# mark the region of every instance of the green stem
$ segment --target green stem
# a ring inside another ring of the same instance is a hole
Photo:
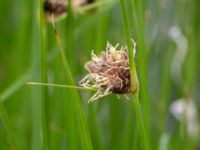
[[[40,72],[40,80],[43,82],[47,82],[47,66],[46,61],[47,63],[47,58],[46,43],[45,38],[46,40],[45,33],[45,24],[44,20],[43,5],[43,0],[39,0],[40,19]],[[48,135],[47,137],[48,131],[48,120],[47,113],[48,115],[47,108],[47,96],[48,96],[47,92],[47,88],[45,87],[41,87],[41,118],[43,137],[43,149],[48,149],[49,145],[48,144]]]
[[[132,43],[131,38],[130,26],[128,18],[128,14],[126,9],[126,7],[127,9],[125,0],[120,0],[121,4],[121,9],[123,18],[124,26],[126,34],[127,41],[128,47],[129,61],[130,65],[131,83],[131,91],[132,91],[131,95],[131,99],[132,103],[134,106],[137,119],[139,125],[141,141],[143,141],[143,142],[142,146],[144,150],[148,149],[147,139],[145,133],[142,117],[140,105],[138,97],[139,88],[139,84],[138,82],[136,69],[134,60],[134,56]]]
[[[138,83],[136,69],[134,59],[134,55],[133,46],[131,38],[130,26],[127,13],[126,9],[126,7],[127,9],[126,4],[124,0],[120,0],[121,4],[122,15],[123,17],[124,27],[126,34],[128,50],[129,60],[130,65],[131,79],[131,89],[132,93],[134,93],[138,92]]]
[[[80,127],[80,134],[82,134],[82,140],[83,149],[88,150],[92,150],[92,143],[90,137],[88,128],[85,117],[83,116],[84,114],[83,109],[81,105],[80,98],[76,90],[72,92],[76,95],[73,96],[77,97],[73,100],[75,100],[72,104],[74,109],[75,109],[76,116],[78,119]],[[65,73],[66,73],[69,79],[69,83],[72,85],[74,85],[74,82],[73,77],[70,70],[67,59],[66,59],[64,50],[61,45],[61,42],[59,36],[55,34],[56,35],[58,47],[59,47],[61,51],[61,55],[64,66]]]
[[[139,100],[138,95],[138,93],[134,94],[135,95],[131,94],[131,101],[134,107],[134,108],[136,115],[137,121],[139,126],[141,141],[142,144],[143,142],[142,147],[144,150],[150,149],[148,147],[147,141],[146,138],[147,140],[146,136],[143,123],[141,109]]]
[[[81,137],[81,141],[83,149],[87,150],[91,150],[93,149],[92,142],[90,136],[88,127],[86,119],[84,115],[84,113],[80,98],[78,93],[77,90],[73,89],[72,88],[72,92],[74,96],[74,98],[71,102],[72,107],[74,111],[78,122],[79,128],[79,132]],[[53,26],[54,28],[54,32],[56,40],[59,49],[60,49],[63,65],[64,63],[64,70],[66,75],[68,79],[69,84],[74,86],[75,85],[71,71],[69,65],[68,61],[66,57],[64,49],[63,49],[61,41],[57,31],[56,30],[55,26]],[[71,0],[69,0],[69,11],[67,20],[68,26],[67,31],[67,48],[69,49],[73,49],[73,44],[72,46],[73,40],[73,17],[71,4]]]
[[[19,148],[16,141],[15,136],[15,134],[12,126],[10,122],[9,117],[2,101],[2,98],[0,98],[0,114],[1,112],[0,117],[1,117],[5,127],[10,138],[12,144],[14,148],[14,149],[18,150],[16,149],[20,149]]]
[[[58,84],[48,83],[34,82],[28,82],[25,84],[32,85],[46,86],[50,86],[63,88],[67,88],[71,89],[69,88],[73,89],[86,90],[96,91],[96,89],[94,88],[78,87],[79,86],[67,85]]]

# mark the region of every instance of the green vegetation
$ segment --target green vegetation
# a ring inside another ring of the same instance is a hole
[[[73,10],[71,4],[73,0],[69,0],[67,17],[53,24],[45,21],[43,9],[43,0],[23,0],[19,1],[3,1],[0,6],[0,80],[0,150],[14,149],[33,150],[47,149],[51,150],[66,149],[73,150],[77,149],[92,150],[122,150],[137,149],[183,150],[199,149],[200,145],[199,110],[199,90],[200,86],[198,57],[200,57],[200,27],[199,10],[200,2],[196,0],[191,1],[187,0],[168,1],[158,0],[143,1],[139,0],[97,0],[92,4]],[[128,94],[129,100],[123,95],[119,95],[119,100],[116,94],[111,94],[91,103],[87,102],[96,89],[80,87],[78,83],[87,72],[84,68],[84,63],[90,60],[92,49],[96,55],[105,50],[107,41],[114,45],[119,43],[128,47],[131,66],[131,75],[132,93]],[[132,38],[137,43],[135,59],[133,51]],[[139,90],[132,88],[139,85]]]

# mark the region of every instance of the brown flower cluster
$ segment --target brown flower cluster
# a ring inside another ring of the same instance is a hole
[[[97,92],[90,98],[89,102],[92,101],[96,100],[102,97],[111,93],[124,94],[129,93],[130,91],[130,83],[131,85],[130,78],[130,69],[128,55],[128,51],[126,46],[123,46],[119,49],[117,49],[118,45],[114,46],[113,46],[109,43],[107,43],[107,46],[106,51],[101,53],[99,57],[97,56],[92,52],[92,56],[91,61],[90,61],[85,64],[85,68],[90,72],[80,81],[80,85],[84,87],[92,88],[96,88]],[[135,42],[134,44],[134,51],[135,49]]]
[[[68,0],[44,0],[44,9],[45,15],[47,20],[51,22],[52,20],[52,16],[57,20],[59,18],[65,15],[68,9]],[[95,1],[96,0],[71,0],[73,9],[75,10],[80,7],[86,5]]]

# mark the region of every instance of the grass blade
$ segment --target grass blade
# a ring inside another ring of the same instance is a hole
[[[92,143],[91,141],[88,127],[81,103],[81,101],[77,91],[75,89],[71,89],[71,92],[74,97],[74,99],[72,100],[70,100],[72,105],[72,107],[75,113],[79,127],[79,131],[81,139],[81,141],[83,149],[88,150],[92,150]],[[70,85],[74,86],[75,85],[71,71],[69,67],[69,64],[65,56],[65,52],[62,46],[60,38],[54,26],[55,36],[56,40],[59,48],[61,52],[62,61],[63,63],[66,76]],[[67,32],[67,48],[68,50],[72,50],[73,48],[73,16],[71,6],[71,1],[69,0],[69,5],[70,7],[67,19],[68,20]]]
[[[46,31],[44,16],[43,0],[39,0],[39,7],[38,5],[40,12],[40,26],[39,30],[40,34],[40,78],[41,82],[47,82],[47,66],[46,61],[47,63],[47,59],[46,38]],[[41,115],[42,123],[43,141],[43,149],[49,149],[48,138],[48,134],[47,136],[48,130],[48,105],[47,100],[48,96],[47,87],[41,87]]]
[[[43,93],[41,88],[37,88],[33,87],[31,89],[31,101],[30,105],[31,109],[31,128],[32,126],[31,133],[31,149],[45,149],[46,146],[44,146],[44,136],[43,116],[43,106],[42,102],[43,100],[42,93]],[[41,9],[42,5],[40,0],[34,0],[32,1],[33,5],[32,4],[33,8],[32,29],[32,52],[31,59],[32,57],[31,64],[33,69],[32,70],[33,80],[41,80],[41,72],[42,68],[41,63],[41,54],[42,44],[41,46],[42,40],[42,35],[40,26],[41,26],[40,22],[41,12],[42,14]],[[38,13],[39,15],[39,21],[38,18]]]
[[[138,47],[138,52],[137,50],[138,58],[138,63],[140,67],[138,67],[139,78],[140,86],[140,93],[141,99],[143,103],[144,111],[144,125],[147,137],[149,138],[149,113],[150,115],[149,108],[149,104],[147,88],[147,55],[145,50],[144,37],[144,22],[143,5],[143,1],[137,0],[131,0],[130,3],[131,7],[130,11],[131,17],[133,21],[133,26],[135,29],[136,36]]]
[[[136,114],[137,121],[139,126],[140,134],[141,139],[142,147],[144,150],[148,150],[149,149],[148,146],[147,140],[144,128],[142,117],[141,109],[138,96],[138,93],[137,93],[133,95],[131,95],[132,100],[131,102],[133,103],[135,112]]]
[[[137,75],[135,66],[134,57],[133,48],[131,39],[130,26],[126,9],[126,4],[125,0],[120,0],[121,7],[123,19],[124,25],[125,30],[126,34],[129,56],[130,69],[131,77],[131,91],[132,89],[131,98],[132,104],[134,105],[136,116],[139,125],[141,141],[143,141],[142,145],[143,149],[148,149],[147,141],[146,136],[142,119],[142,117],[139,100],[138,97],[138,93],[139,87],[137,79]]]

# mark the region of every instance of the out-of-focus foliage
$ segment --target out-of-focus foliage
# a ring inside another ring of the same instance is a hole
[[[107,149],[119,150],[130,149],[141,149],[140,145],[143,141],[139,141],[139,133],[136,118],[128,100],[121,94],[119,100],[115,94],[107,96],[89,104],[87,102],[93,93],[89,91],[78,91],[84,113],[77,111],[79,108],[72,108],[73,104],[76,104],[75,99],[79,99],[73,94],[72,90],[53,87],[48,87],[43,98],[39,87],[24,84],[27,81],[40,81],[41,61],[41,30],[39,4],[40,0],[14,0],[12,1],[2,1],[0,5],[0,97],[1,102],[0,106],[0,150],[15,149],[15,141],[18,149],[42,149],[45,144],[43,139],[42,128],[46,129],[47,144],[50,149],[84,149],[81,142],[86,136],[79,131],[84,131],[79,124],[80,120],[77,116],[77,112],[86,119],[86,125],[89,130],[93,148],[98,150]],[[131,0],[127,0],[129,16],[129,20],[131,24],[132,36],[137,43],[140,42],[137,33],[140,20],[142,20],[144,29],[144,42],[143,49],[137,48],[136,57],[136,66],[138,70],[140,82],[140,97],[145,127],[148,133],[149,145],[152,149],[178,149],[200,149],[199,119],[200,103],[199,98],[200,78],[199,80],[200,66],[199,60],[200,54],[200,26],[199,11],[200,1],[196,0],[157,0],[141,1],[143,16],[138,7],[135,11],[131,11]],[[78,81],[87,73],[84,67],[84,63],[90,59],[92,49],[96,54],[100,54],[102,50],[105,50],[107,41],[114,45],[118,43],[125,44],[126,38],[123,30],[121,13],[119,0],[102,2],[97,0],[96,2],[97,8],[82,14],[75,12],[74,16],[63,19],[55,24],[61,39],[75,84],[78,85]],[[64,66],[61,60],[60,51],[56,43],[51,23],[45,23],[43,45],[46,50],[46,63],[48,82],[60,84],[71,84],[70,78],[65,76]],[[136,16],[138,21],[134,22],[133,16]],[[133,0],[137,5],[140,0]],[[136,12],[134,15],[130,12]],[[46,127],[43,126],[46,121]]]

